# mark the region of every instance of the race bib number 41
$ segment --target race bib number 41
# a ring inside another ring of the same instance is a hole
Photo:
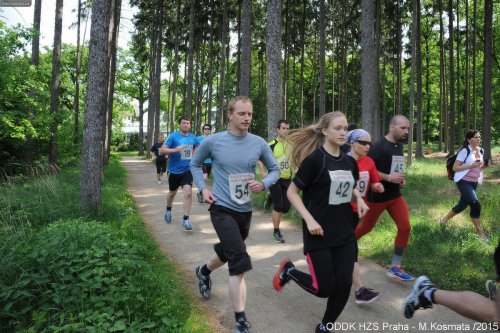
[[[399,173],[403,173],[405,168],[405,160],[404,156],[392,156],[392,161],[391,165],[390,174]]]
[[[355,183],[351,171],[345,170],[338,170],[334,171],[329,171],[331,182],[329,198],[329,205],[338,205],[343,203],[347,203],[351,201],[354,184]]]
[[[239,174],[235,174],[229,175],[229,183],[231,200],[238,204],[244,204],[250,202],[252,197],[251,192],[248,187],[248,182],[255,179],[255,175],[251,173],[241,173]]]

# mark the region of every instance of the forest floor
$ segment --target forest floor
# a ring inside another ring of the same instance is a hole
[[[128,173],[128,188],[135,201],[149,231],[158,243],[165,256],[176,263],[186,288],[192,296],[194,306],[201,308],[207,315],[215,332],[225,333],[234,331],[234,318],[227,286],[228,274],[226,265],[212,273],[212,297],[208,300],[203,300],[199,294],[197,280],[194,273],[195,267],[205,262],[213,253],[213,246],[218,240],[210,221],[207,204],[199,204],[196,200],[196,188],[193,189],[193,204],[190,216],[193,231],[185,232],[181,226],[182,212],[182,192],[178,193],[174,202],[172,223],[166,224],[164,220],[165,203],[168,185],[165,179],[162,185],[157,184],[154,164],[137,157],[124,157],[122,162]],[[246,242],[248,251],[252,259],[253,269],[245,275],[247,290],[247,300],[246,315],[252,325],[251,333],[296,333],[313,332],[315,327],[320,321],[326,305],[326,300],[312,296],[291,282],[279,294],[272,288],[272,278],[281,260],[289,256],[300,270],[309,271],[302,250],[302,231],[287,221],[282,221],[282,228],[286,243],[282,244],[277,243],[271,238],[272,226],[270,214],[259,210],[254,210],[250,234]],[[405,319],[402,313],[402,303],[412,287],[412,283],[403,283],[387,278],[385,268],[360,257],[360,265],[362,276],[366,286],[381,292],[381,297],[373,303],[361,306],[354,303],[352,290],[351,296],[337,323],[336,332],[362,332],[366,331],[379,332],[434,332],[443,331],[468,332],[479,330],[475,323],[439,305],[430,310],[417,311],[412,320]],[[417,276],[419,272],[410,272]]]

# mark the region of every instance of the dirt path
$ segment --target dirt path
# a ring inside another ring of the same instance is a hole
[[[293,283],[288,284],[281,293],[276,293],[272,286],[272,276],[283,258],[290,257],[297,267],[307,271],[307,267],[302,251],[302,241],[301,230],[286,221],[282,225],[283,233],[286,240],[286,244],[278,244],[271,239],[272,227],[270,214],[257,210],[253,213],[251,233],[246,242],[253,263],[254,269],[245,275],[247,286],[247,316],[252,325],[251,333],[278,333],[282,332],[297,333],[312,332],[322,316],[327,300],[314,297],[303,290]],[[194,273],[195,267],[206,260],[213,252],[212,246],[218,239],[212,227],[207,210],[208,205],[194,202],[190,217],[193,228],[193,232],[184,232],[180,223],[182,216],[182,193],[178,192],[173,208],[173,222],[167,225],[163,218],[168,187],[165,180],[161,186],[156,181],[154,165],[137,157],[124,157],[123,164],[128,173],[128,187],[150,231],[166,255],[177,263],[182,272],[187,286],[194,295],[199,296]],[[408,320],[403,317],[401,309],[402,302],[410,290],[412,284],[406,284],[388,279],[383,268],[366,260],[361,259],[362,276],[369,287],[381,292],[381,298],[372,304],[362,306],[356,305],[351,297],[337,322],[336,332],[418,332],[422,331],[433,332],[443,331],[458,332],[474,332],[474,323],[437,304],[433,310],[418,311],[412,320]],[[212,273],[213,286],[211,299],[206,301],[200,300],[200,307],[209,313],[216,332],[233,332],[234,314],[229,300],[227,283],[228,277],[227,269],[224,267]],[[464,325],[462,330],[449,327],[439,329],[438,325]]]

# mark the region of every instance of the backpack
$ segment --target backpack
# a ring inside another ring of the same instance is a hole
[[[447,178],[450,180],[454,180],[455,171],[453,170],[453,166],[456,160],[458,154],[462,149],[466,149],[467,151],[466,157],[464,161],[466,161],[470,153],[470,149],[467,147],[462,147],[462,148],[458,150],[455,154],[447,158],[446,163],[447,174]]]

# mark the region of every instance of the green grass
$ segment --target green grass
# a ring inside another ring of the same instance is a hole
[[[407,170],[407,186],[402,190],[410,209],[410,217],[412,228],[409,246],[405,253],[404,265],[406,270],[412,274],[429,276],[434,283],[441,288],[455,290],[472,290],[485,295],[484,280],[496,277],[492,254],[499,241],[500,229],[500,221],[498,217],[500,213],[500,185],[486,182],[478,188],[478,195],[482,205],[481,224],[492,241],[488,244],[481,243],[475,236],[475,230],[470,220],[468,208],[449,222],[450,227],[446,229],[439,228],[435,221],[446,214],[458,201],[459,193],[454,183],[446,178],[445,160],[425,159],[421,161],[416,160]],[[371,233],[363,237],[359,243],[360,255],[371,259],[385,267],[391,260],[396,229],[395,224],[385,212]],[[500,168],[493,166],[485,169],[486,179],[500,178]],[[285,217],[301,227],[301,220],[293,208]],[[262,209],[266,191],[253,196],[255,205]]]
[[[37,332],[212,332],[211,328],[206,325],[207,319],[195,305],[178,278],[180,274],[172,263],[167,261],[146,229],[126,188],[126,173],[114,155],[105,171],[105,183],[103,187],[103,213],[95,219],[79,216],[78,204],[79,171],[75,169],[63,171],[57,176],[41,176],[30,182],[10,182],[1,185],[6,189],[0,196],[0,331]]]

